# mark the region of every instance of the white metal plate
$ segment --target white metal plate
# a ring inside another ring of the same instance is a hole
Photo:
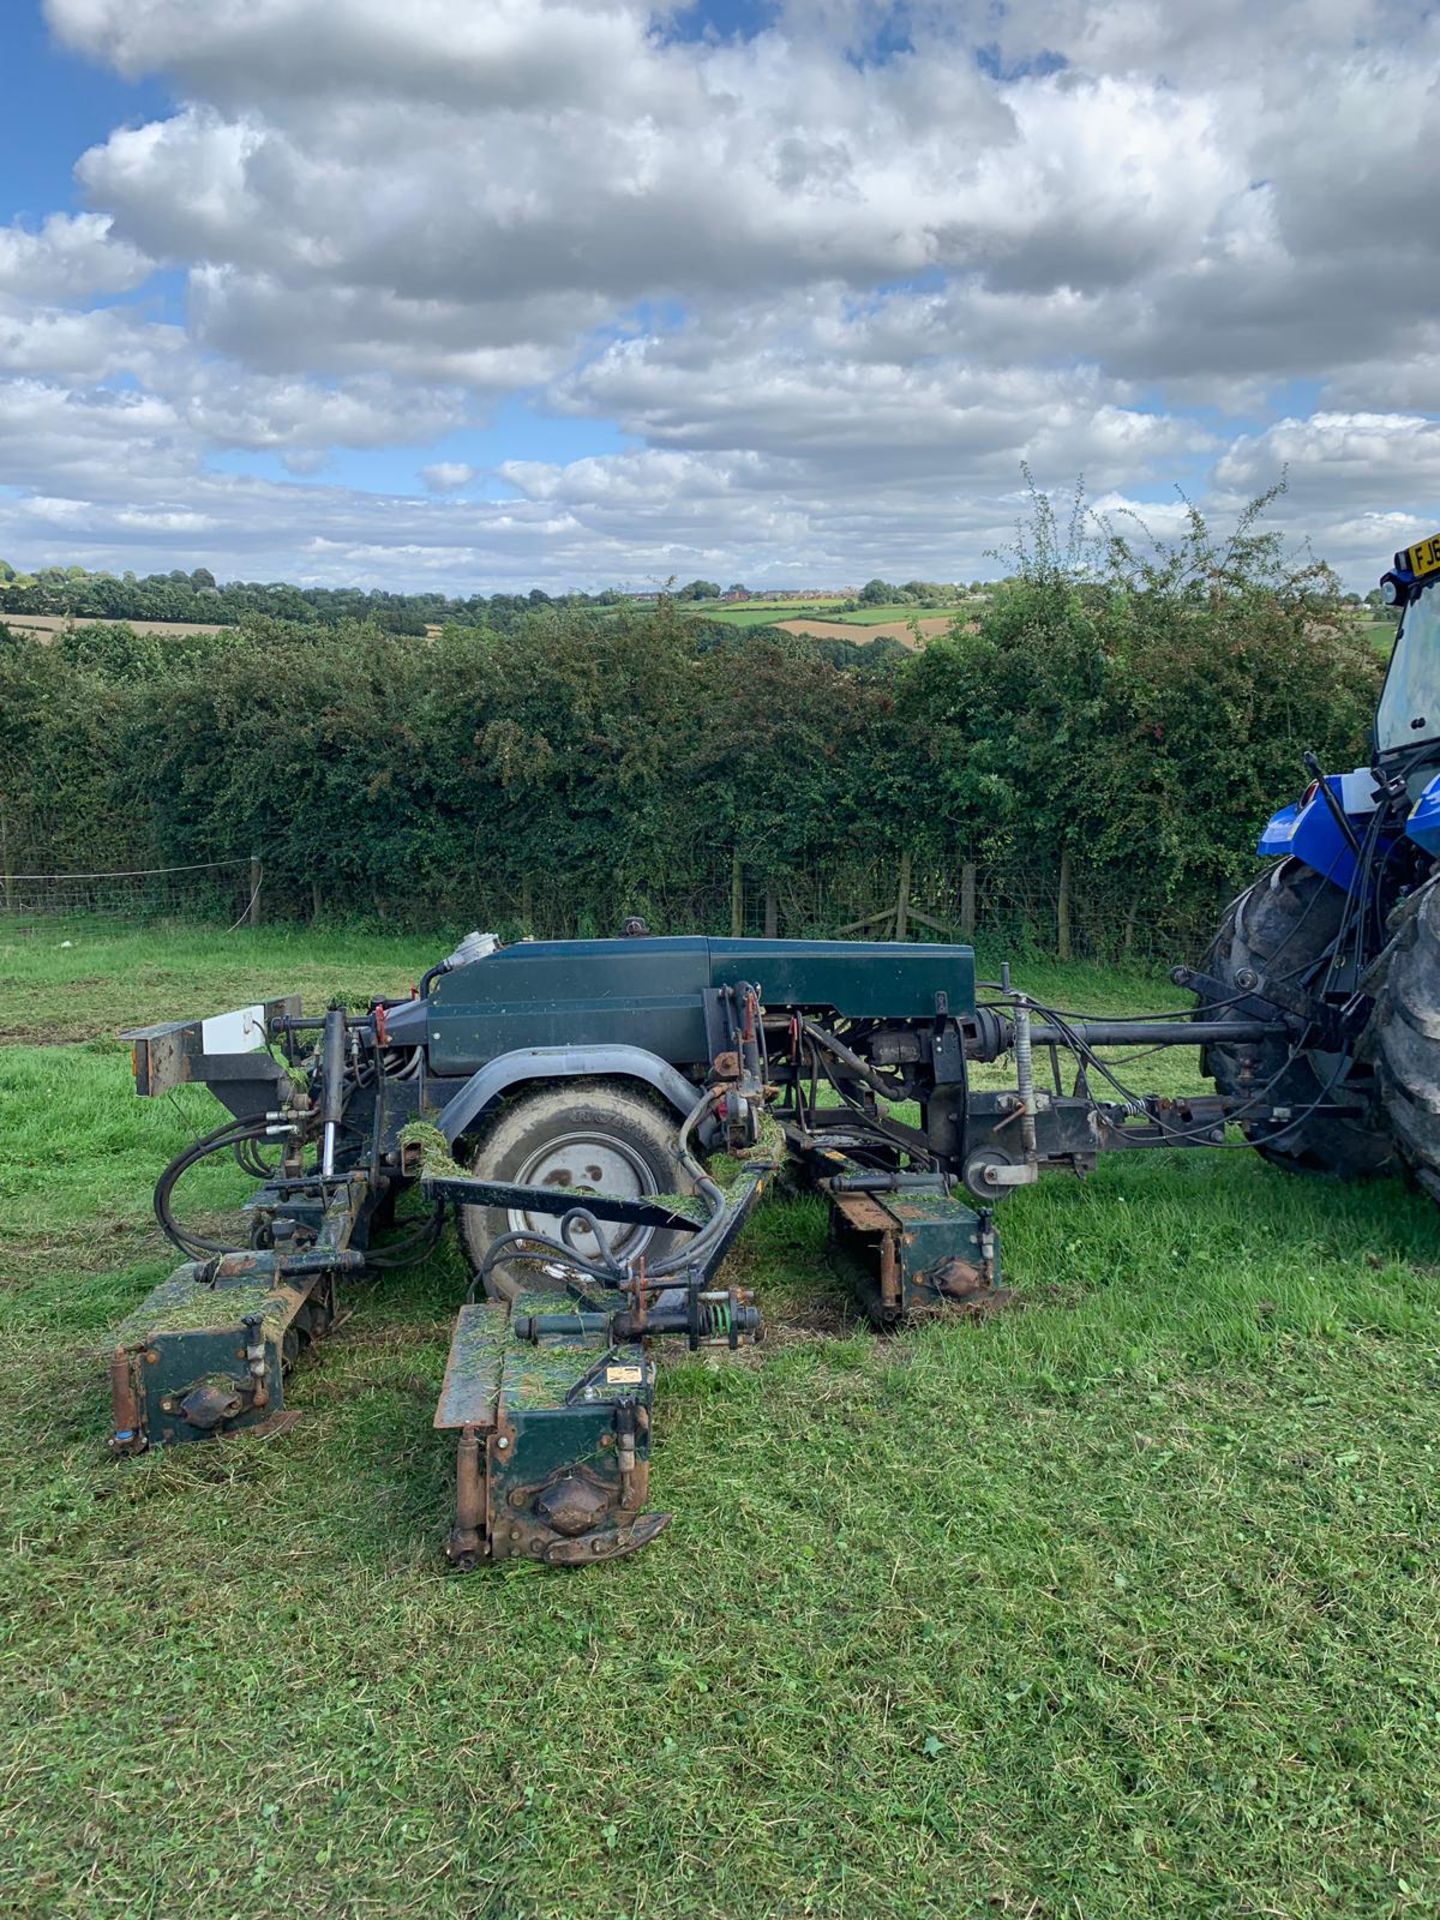
[[[240,1053],[257,1049],[265,1044],[265,1010],[262,1002],[203,1020],[201,1024],[202,1048],[206,1054]]]

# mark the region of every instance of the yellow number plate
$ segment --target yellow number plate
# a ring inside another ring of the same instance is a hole
[[[1418,577],[1440,570],[1440,533],[1416,544],[1406,551],[1406,560],[1411,572]]]

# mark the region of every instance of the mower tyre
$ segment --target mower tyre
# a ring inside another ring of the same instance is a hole
[[[692,1192],[695,1185],[683,1168],[678,1151],[679,1115],[633,1084],[620,1080],[587,1079],[534,1085],[503,1104],[478,1140],[469,1164],[474,1177],[574,1190],[576,1205],[583,1205],[585,1194],[603,1192],[628,1198]],[[524,1228],[559,1238],[560,1217],[467,1206],[459,1210],[459,1234],[468,1259],[477,1274],[495,1241]],[[651,1264],[672,1254],[688,1236],[644,1226],[597,1223],[612,1253],[630,1259],[643,1253]],[[560,1266],[500,1266],[484,1278],[490,1297],[509,1298],[518,1275],[527,1287],[564,1292],[567,1277]],[[594,1256],[602,1251],[594,1236],[582,1231],[573,1237],[576,1250]]]
[[[1294,1119],[1240,1122],[1247,1139],[1267,1161],[1291,1171],[1357,1180],[1397,1170],[1393,1148],[1376,1118],[1361,1120],[1305,1112],[1311,1106],[1346,1096],[1375,1100],[1371,1070],[1343,1057],[1311,1051],[1296,1052],[1286,1039],[1209,1043],[1202,1053],[1202,1071],[1212,1077],[1220,1094],[1290,1108]],[[1239,999],[1247,990],[1236,983],[1242,973],[1256,977],[1250,991],[1263,999],[1267,983],[1299,986],[1339,933],[1345,895],[1300,861],[1289,858],[1263,874],[1232,904],[1214,939],[1210,971]],[[1241,1007],[1211,1003],[1218,1020],[1250,1018]]]

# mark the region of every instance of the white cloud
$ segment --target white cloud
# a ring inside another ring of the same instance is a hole
[[[467,485],[477,477],[478,469],[465,462],[437,462],[421,468],[421,477],[430,492],[441,493],[455,491]]]
[[[187,424],[200,441],[208,445],[266,450],[325,447],[369,448],[427,441],[466,422],[468,401],[459,389],[425,389],[371,375],[335,385],[313,380],[257,377],[238,371],[191,363],[170,388]]]
[[[137,286],[151,273],[153,263],[133,245],[113,237],[110,217],[94,213],[71,215],[51,214],[38,230],[15,224],[0,228],[0,295],[40,299],[59,299],[126,290]]]
[[[371,578],[602,580],[701,565],[730,574],[974,573],[1011,523],[1021,459],[1045,482],[1144,497],[1176,475],[1223,506],[1291,469],[1288,508],[1362,564],[1354,542],[1440,500],[1432,415],[1440,401],[1440,253],[1425,247],[1440,126],[1440,22],[1383,0],[914,0],[897,16],[878,0],[788,0],[763,34],[678,37],[644,0],[409,0],[47,0],[51,27],[66,44],[129,75],[160,74],[178,104],[165,118],[118,129],[76,162],[91,210],[0,234],[0,437],[18,500],[0,508],[0,542],[32,495],[90,548],[177,560],[178,512],[205,515],[215,563],[266,553],[265,572],[365,568]],[[572,420],[614,422],[631,450],[567,462],[519,451],[493,475],[512,502],[449,498],[483,476],[462,459],[407,457],[408,504],[317,481],[347,448],[428,448],[514,394]],[[277,455],[304,486],[275,486],[214,469],[218,451]],[[143,283],[155,264],[186,275],[184,322],[157,318]]]

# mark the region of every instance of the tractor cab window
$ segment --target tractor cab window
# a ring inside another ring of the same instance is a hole
[[[1376,748],[1381,757],[1428,742],[1440,743],[1440,580],[1427,585],[1407,604],[1396,639],[1376,716]]]

